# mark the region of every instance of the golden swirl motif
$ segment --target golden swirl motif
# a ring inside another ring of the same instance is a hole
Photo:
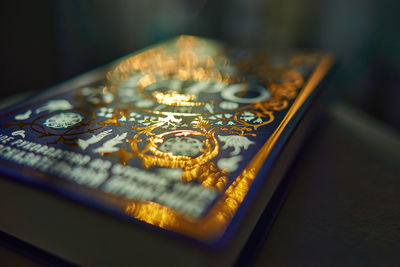
[[[215,187],[220,190],[224,189],[227,181],[226,172],[218,169],[210,160],[219,154],[219,144],[213,131],[204,131],[184,130],[179,130],[163,132],[162,134],[155,134],[151,131],[155,129],[154,126],[152,130],[148,128],[135,134],[133,138],[129,140],[130,146],[133,153],[124,153],[120,154],[124,162],[135,156],[139,157],[142,161],[143,166],[147,168],[154,166],[165,168],[181,168],[183,171],[182,180],[188,182],[195,179],[205,186],[210,187]],[[201,154],[195,157],[180,155],[175,155],[170,152],[164,152],[159,149],[159,144],[163,144],[165,136],[201,136],[205,138],[204,143],[205,148],[201,150]],[[143,138],[147,138],[147,143],[143,149],[139,148],[139,144],[143,144]]]

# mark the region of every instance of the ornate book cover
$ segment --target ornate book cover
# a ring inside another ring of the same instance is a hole
[[[273,53],[230,48],[216,42],[191,36],[183,36],[130,55],[120,60],[97,78],[48,90],[29,100],[2,111],[0,118],[0,170],[3,174],[30,184],[34,184],[64,197],[71,198],[133,221],[137,221],[208,244],[217,244],[233,234],[232,221],[241,219],[250,207],[252,198],[266,179],[275,159],[299,121],[312,98],[318,85],[334,62],[329,54],[311,53]]]

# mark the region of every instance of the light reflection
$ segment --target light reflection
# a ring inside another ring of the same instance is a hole
[[[277,141],[283,130],[300,107],[312,92],[326,73],[332,64],[333,60],[330,56],[323,58],[306,85],[282,121],[280,125],[265,143],[243,171],[225,191],[222,197],[208,213],[205,217],[198,219],[191,218],[183,215],[169,208],[153,202],[133,202],[126,205],[125,210],[126,213],[138,219],[165,229],[182,233],[197,239],[210,242],[218,239],[224,232],[241,204],[246,196],[254,179]]]
[[[191,100],[195,100],[197,96],[190,94],[180,94],[177,92],[173,91],[169,91],[166,93],[164,93],[157,91],[152,93],[152,94],[158,103],[167,105],[182,106],[198,106],[204,104],[201,102],[190,102]]]
[[[162,115],[155,121],[150,121],[149,127],[135,128],[136,134],[128,141],[132,152],[121,150],[119,154],[125,164],[131,157],[139,157],[145,168],[156,166],[166,168],[179,168],[183,170],[182,181],[187,182],[195,180],[204,186],[216,188],[223,196],[203,218],[191,218],[163,205],[152,202],[129,201],[124,211],[135,218],[168,230],[176,231],[201,240],[210,241],[218,239],[226,229],[245,197],[254,179],[286,125],[314,89],[316,84],[306,85],[298,96],[298,91],[304,83],[303,77],[296,71],[291,69],[274,69],[260,61],[260,66],[255,67],[243,61],[237,68],[255,75],[259,75],[271,91],[271,98],[238,108],[232,119],[225,119],[241,123],[230,128],[238,135],[256,135],[247,131],[254,130],[273,121],[275,111],[280,111],[289,107],[289,100],[296,99],[279,126],[241,173],[228,187],[227,173],[219,168],[210,160],[217,156],[220,150],[220,146],[216,137],[217,130],[209,128],[211,124],[199,113],[162,111],[143,109],[154,114]],[[227,86],[237,83],[246,84],[236,95],[241,98],[248,89],[246,78],[237,75],[237,69],[231,66],[229,60],[221,49],[204,40],[191,36],[181,36],[176,42],[173,49],[168,46],[159,46],[128,58],[122,62],[112,71],[107,74],[110,91],[115,93],[123,82],[139,73],[143,75],[139,80],[135,89],[143,98],[164,105],[178,107],[196,107],[214,103],[213,100],[202,101],[201,92],[205,90],[209,92],[220,92]],[[168,136],[192,136],[201,137],[204,147],[198,156],[177,155],[159,149]],[[264,118],[263,122],[258,125],[253,125],[240,119],[237,115],[251,108],[259,119]],[[318,81],[322,78],[332,62],[331,58],[324,58],[310,79]],[[177,127],[183,117],[192,117],[190,124],[192,129],[167,130],[160,134],[154,131],[160,127]],[[196,86],[183,86],[184,82],[196,82]],[[148,142],[144,148],[139,145],[143,139]],[[117,123],[114,115],[109,122]],[[301,64],[297,60],[293,64]]]
[[[213,46],[204,40],[196,38],[192,36],[181,36],[176,42],[173,50],[167,45],[154,48],[128,58],[122,62],[112,71],[107,74],[110,90],[116,92],[120,84],[139,73],[143,75],[137,83],[137,88],[131,88],[136,91],[143,97],[151,100],[156,103],[171,106],[204,106],[207,102],[197,98],[200,92],[198,85],[196,89],[181,85],[185,82],[192,83],[200,83],[205,85],[200,90],[210,89],[221,83],[228,85],[237,81],[237,79],[233,79],[228,67],[229,61],[216,46]],[[177,87],[171,84],[164,84],[169,81],[177,81],[181,84]],[[185,92],[185,90],[192,91],[193,93]]]

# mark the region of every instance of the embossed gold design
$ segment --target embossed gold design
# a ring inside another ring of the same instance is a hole
[[[172,91],[168,91],[167,93],[163,93],[157,91],[152,94],[158,103],[162,104],[180,106],[189,106],[202,105],[205,103],[199,102],[188,102],[197,98],[193,95],[189,94],[180,94],[176,92]]]
[[[128,140],[129,148],[121,148],[117,153],[104,155],[117,156],[123,164],[129,164],[129,160],[135,157],[140,159],[144,167],[180,168],[183,170],[181,180],[185,182],[197,181],[204,186],[216,188],[221,192],[222,196],[204,217],[195,219],[189,217],[163,205],[147,201],[133,201],[125,200],[125,212],[135,218],[156,226],[181,233],[201,240],[212,241],[218,239],[225,231],[245,197],[262,165],[279,137],[293,116],[312,92],[332,63],[332,57],[316,55],[294,57],[284,64],[269,64],[267,55],[257,55],[235,63],[231,62],[220,47],[191,36],[182,36],[176,43],[156,47],[127,58],[107,74],[106,86],[101,88],[103,94],[113,94],[117,104],[111,117],[98,123],[102,128],[110,124],[117,126],[123,125],[121,118],[129,118],[132,111],[146,113],[156,116],[157,120],[145,119],[146,124],[134,124]],[[215,134],[222,133],[257,136],[259,128],[273,122],[278,114],[285,114],[283,120],[242,172],[233,182],[228,183],[228,172],[219,169],[213,161],[221,149]],[[213,98],[203,99],[202,92],[219,92],[230,85],[243,84],[240,91],[232,90],[237,97],[245,97],[249,93],[248,76],[255,77],[270,92],[270,97],[256,103],[242,103],[233,109],[213,110],[222,100]],[[188,136],[200,139],[203,145],[198,154],[182,155],[164,151],[159,147],[169,138],[183,137]],[[134,86],[129,92],[133,102],[124,101],[118,93],[118,88],[133,78]],[[312,65],[321,60],[305,85],[302,73],[298,70],[298,66]],[[156,105],[149,108],[137,105],[133,100],[146,100]],[[245,112],[253,113],[254,119],[246,120]],[[91,106],[96,107],[110,105],[102,102]],[[163,110],[161,106],[169,106],[170,110]],[[215,115],[223,115],[213,119],[209,118]]]
[[[124,125],[123,123],[119,123],[118,120],[118,119],[122,117],[126,117],[127,115],[127,111],[128,110],[124,109],[115,108],[114,112],[112,115],[112,117],[102,122],[98,122],[98,124],[106,126],[105,125],[111,124],[115,126],[119,126]]]
[[[133,77],[138,80],[137,85],[131,87],[144,99],[150,100],[155,103],[169,106],[186,107],[204,106],[208,104],[217,104],[222,100],[213,99],[204,101],[200,99],[202,92],[218,92],[227,91],[229,86],[235,85],[240,91],[228,89],[238,95],[244,95],[249,88],[247,84],[247,75],[255,75],[271,93],[271,97],[265,101],[247,104],[240,107],[235,111],[254,109],[264,113],[281,110],[287,107],[287,102],[297,96],[297,91],[303,84],[303,76],[295,69],[287,69],[289,65],[282,67],[275,67],[262,62],[264,64],[254,64],[253,59],[238,62],[236,66],[230,63],[229,59],[223,54],[219,47],[208,43],[204,45],[204,40],[183,35],[174,45],[168,44],[154,48],[133,56],[123,61],[107,75],[109,83],[109,90],[115,94],[118,100],[118,87]],[[179,112],[175,115],[188,116],[194,116],[210,114],[231,112],[232,110],[222,110],[214,112],[204,109],[200,112]],[[160,112],[157,108],[145,109],[132,104],[128,108],[136,109],[155,114],[165,114],[164,110]],[[193,82],[189,87],[183,88],[181,84]],[[165,83],[169,81],[173,82],[172,86]],[[151,90],[145,90],[153,86]],[[159,81],[160,85],[156,86]]]
[[[223,121],[233,121],[237,123],[237,125],[224,127],[220,130],[228,131],[227,132],[240,135],[247,135],[256,136],[256,133],[253,132],[256,131],[258,127],[269,124],[270,123],[274,120],[274,116],[272,111],[269,111],[265,110],[264,112],[254,111],[255,117],[259,119],[263,118],[267,118],[266,120],[259,123],[249,123],[242,119],[238,118],[239,115],[240,117],[241,112],[236,112],[233,118],[222,118],[218,120]]]
[[[126,141],[130,143],[132,153],[129,153],[124,150],[118,154],[123,162],[127,162],[130,158],[136,156],[140,158],[144,167],[148,168],[152,166],[156,166],[166,168],[179,168],[183,169],[182,181],[188,182],[195,179],[205,186],[213,186],[220,190],[224,190],[227,180],[226,173],[220,170],[210,160],[219,154],[219,145],[213,131],[206,131],[203,127],[202,131],[186,130],[167,131],[160,134],[153,133],[153,129],[157,129],[157,122],[153,126],[147,127],[143,130],[135,134],[132,139]],[[200,150],[200,155],[194,157],[183,155],[174,155],[173,153],[161,151],[159,147],[167,137],[183,137],[192,136],[199,136],[204,138],[204,148]],[[140,149],[140,145],[144,144],[143,139],[147,140],[146,145]]]
[[[157,115],[172,115],[178,117],[195,117],[215,114],[234,113],[232,118],[217,118],[216,121],[227,122],[218,124],[220,129],[232,133],[256,136],[255,130],[259,127],[271,123],[274,119],[274,112],[280,111],[287,108],[290,100],[294,99],[305,80],[295,67],[304,62],[308,64],[317,60],[317,55],[305,56],[298,56],[285,65],[268,64],[268,55],[259,54],[254,57],[241,60],[235,64],[231,63],[219,46],[191,36],[181,36],[178,41],[159,46],[127,58],[107,74],[108,84],[106,91],[114,93],[116,99],[118,99],[118,88],[127,81],[134,80],[134,84],[130,88],[133,95],[138,94],[139,99],[137,104],[128,104],[121,100],[127,110],[136,110]],[[247,79],[249,75],[257,78],[269,91],[271,96],[263,101],[243,105],[233,110],[214,110],[213,106],[222,100],[214,99],[201,100],[202,92],[220,92],[229,90],[240,96],[244,96],[248,90]],[[257,117],[254,123],[242,120],[239,116],[243,111],[253,112]],[[116,112],[113,117],[102,123],[118,125],[117,120],[121,117],[120,113]],[[150,108],[144,108],[140,101],[150,101],[158,105]],[[164,106],[176,106],[174,110],[162,110]],[[228,89],[234,84],[240,91]],[[183,88],[183,83],[190,83],[188,87]],[[202,107],[193,111],[192,107]]]
[[[48,128],[44,127],[40,121],[50,117],[55,114],[60,112],[54,112],[38,116],[31,121],[15,121],[11,123],[5,123],[1,126],[5,128],[10,128],[11,131],[17,129],[21,130],[25,127],[29,127],[32,132],[39,134],[37,139],[44,138],[50,138],[55,137],[55,139],[46,143],[49,144],[55,144],[62,143],[69,146],[77,146],[77,139],[83,134],[88,133],[92,133],[102,128],[106,125],[102,125],[97,127],[91,127],[92,123],[96,120],[96,114],[77,108],[70,111],[78,112],[82,113],[86,119],[81,121],[80,122],[65,129],[56,129]]]
[[[221,198],[207,214],[205,217],[197,220],[191,219],[171,209],[155,203],[147,202],[131,202],[126,205],[125,212],[138,219],[162,228],[182,233],[195,238],[206,241],[212,241],[218,239],[224,232],[231,221],[241,203],[242,203],[251,185],[262,165],[268,156],[271,150],[287,125],[294,115],[313,91],[324,76],[334,61],[330,55],[326,55],[321,58],[319,65],[316,68],[304,87],[277,128],[256,155],[250,162],[244,170],[227,189]]]
[[[107,76],[110,84],[110,90],[115,93],[118,89],[118,86],[126,80],[139,73],[143,75],[139,80],[137,84],[137,91],[142,97],[153,100],[158,103],[175,106],[199,106],[206,103],[195,101],[196,95],[178,92],[167,88],[157,88],[160,89],[166,89],[167,92],[162,92],[158,90],[150,94],[145,89],[150,86],[154,85],[157,81],[169,81],[174,80],[181,83],[187,81],[206,83],[204,87],[211,87],[220,83],[230,84],[231,79],[230,74],[221,70],[228,61],[216,48],[204,51],[205,46],[201,45],[202,40],[188,36],[183,36],[176,42],[175,51],[169,51],[167,47],[162,46],[148,50],[125,60],[118,65],[113,71],[109,72]],[[149,113],[153,110],[145,110]]]

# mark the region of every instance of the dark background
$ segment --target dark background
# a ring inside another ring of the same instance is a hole
[[[23,92],[43,89],[111,61],[119,57],[154,43],[182,34],[191,34],[218,39],[233,44],[261,47],[289,47],[318,49],[333,51],[341,65],[328,85],[338,91],[339,96],[395,128],[400,129],[400,113],[398,109],[400,102],[400,36],[399,1],[385,0],[268,0],[264,1],[258,0],[209,1],[205,0],[139,0],[135,1],[113,0],[80,1],[76,0],[41,1],[3,1],[1,5],[1,45],[0,49],[1,67],[1,97]]]

